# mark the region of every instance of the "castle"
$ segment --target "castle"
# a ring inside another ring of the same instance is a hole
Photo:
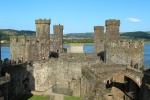
[[[8,77],[5,82],[1,82],[0,85],[1,89],[0,90],[0,97],[2,97],[6,100],[16,100],[20,98],[24,93],[31,91],[40,91],[43,95],[47,93],[46,91],[50,90],[54,93],[80,97],[84,100],[150,100],[150,86],[150,71],[143,66],[143,62],[144,42],[140,40],[140,41],[120,39],[119,36],[119,32],[120,20],[106,20],[106,36],[104,36],[104,26],[94,26],[94,54],[89,54],[81,52],[77,52],[74,50],[71,51],[71,49],[79,47],[80,50],[83,49],[80,45],[69,49],[69,53],[63,53],[63,25],[53,25],[54,34],[50,36],[50,20],[45,20],[40,19],[35,21],[36,25],[36,37],[22,36],[18,37],[14,36],[10,37],[11,61],[5,60],[3,64],[1,72],[2,76],[1,78]],[[49,55],[51,51],[59,53],[59,58],[50,58]],[[54,100],[55,98],[51,99]]]

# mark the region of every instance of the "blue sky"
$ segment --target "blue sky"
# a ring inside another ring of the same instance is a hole
[[[56,24],[60,24],[64,25],[64,33],[88,32],[94,32],[93,27],[96,26],[105,26],[105,20],[110,19],[116,19],[121,21],[120,30],[120,32],[135,31],[150,31],[150,0],[97,0],[1,0],[0,3],[0,29],[6,29],[27,30],[31,30],[35,31],[35,20],[40,18],[43,19],[51,19],[51,23],[50,30],[51,28],[51,33],[53,33],[53,25]]]

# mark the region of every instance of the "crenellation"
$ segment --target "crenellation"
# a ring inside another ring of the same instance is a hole
[[[50,25],[51,24],[51,20],[49,19],[50,20],[43,19],[45,20],[41,19],[39,19],[34,21],[36,22],[34,23],[39,24],[49,24]]]
[[[50,21],[52,20],[48,19],[50,20],[43,19],[45,20],[40,19],[35,21],[36,25],[36,37],[39,38],[46,38],[48,41],[50,38]]]
[[[106,20],[105,25],[108,26],[120,26],[120,20],[110,19],[108,20]]]
[[[134,40],[129,40],[121,39],[123,40],[112,41],[108,41],[107,40],[106,45],[113,47],[127,48],[137,48],[138,49],[140,47],[144,46],[143,41],[139,40],[140,41],[136,40],[132,41]]]
[[[104,30],[104,26],[94,26],[94,30]]]
[[[64,28],[64,26],[59,24],[60,25],[53,25],[53,30],[59,30],[57,29],[63,30]]]

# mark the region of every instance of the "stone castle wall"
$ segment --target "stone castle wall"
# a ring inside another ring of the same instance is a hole
[[[109,98],[109,94],[111,91],[108,92],[105,87],[109,78],[114,74],[118,73],[125,69],[127,65],[136,69],[141,70],[143,63],[143,56],[144,46],[142,41],[123,40],[119,39],[119,32],[120,20],[106,20],[106,36],[104,39],[104,27],[100,26],[94,27],[94,39],[95,53],[100,53],[98,52],[104,51],[105,61],[107,63],[102,63],[99,57],[94,54],[60,54],[58,59],[50,58],[49,60],[49,51],[53,51],[57,52],[62,53],[63,45],[63,25],[54,25],[53,29],[55,33],[49,37],[49,30],[50,20],[42,20],[38,19],[40,20],[36,20],[36,37],[25,37],[27,36],[16,37],[12,36],[10,40],[11,42],[10,46],[11,50],[11,59],[16,61],[17,64],[21,64],[21,66],[16,65],[11,67],[7,72],[11,74],[11,81],[12,89],[11,91],[16,98],[22,95],[26,89],[25,87],[28,86],[31,90],[40,91],[44,91],[50,88],[56,87],[57,90],[66,89],[64,90],[70,89],[71,95],[81,97],[85,99],[86,97],[92,100],[98,93],[99,100],[103,97]],[[28,61],[28,64],[24,65],[22,63]],[[122,80],[124,78],[120,77],[118,78]],[[58,92],[61,93],[63,92]]]
[[[69,60],[55,59],[51,59],[50,61],[42,63],[43,62],[35,62],[33,63],[34,71],[33,75],[35,79],[35,90],[38,91],[45,91],[45,90],[54,86],[57,85],[62,87],[63,86],[64,90],[66,87],[66,89],[70,88],[72,91],[72,95],[75,96],[80,97],[80,90],[81,74],[81,69],[82,63],[77,61]],[[57,88],[59,88],[58,86]],[[60,90],[59,92],[61,92]]]
[[[119,36],[119,32],[120,20],[109,19],[111,20],[106,20],[105,24],[106,26],[106,35],[104,38],[104,32],[103,34],[104,27],[102,26],[95,26],[94,29],[94,51],[95,53],[99,53],[103,51],[104,51],[104,59],[106,63],[113,63],[111,62],[118,64],[129,65],[127,66],[133,67],[139,70],[142,69],[143,63],[143,59],[144,43],[141,41],[130,40],[120,39]]]
[[[11,60],[15,61],[16,63],[20,63],[28,61],[35,61],[49,59],[49,52],[51,51],[55,51],[55,52],[59,51],[59,53],[62,53],[63,49],[63,26],[61,25],[54,25],[54,33],[53,37],[50,37],[50,21],[52,20],[45,20],[47,19],[41,20],[43,19],[39,19],[35,21],[36,25],[36,37],[22,36],[11,36],[10,39],[10,44]]]
[[[128,40],[130,41],[124,40],[118,40],[116,41],[109,41],[107,42],[105,50],[106,50],[106,63],[110,63],[112,62],[118,64],[128,65],[129,66],[140,70],[142,68],[143,64],[143,55],[144,45],[143,41],[138,41]]]
[[[46,58],[45,59],[49,59],[49,40],[43,39],[38,39],[34,37],[18,36],[19,37],[12,36],[10,39],[10,43],[11,41],[10,45],[11,59],[15,61],[17,62],[15,63],[20,63],[28,61],[32,61],[41,60],[43,59],[42,57]]]

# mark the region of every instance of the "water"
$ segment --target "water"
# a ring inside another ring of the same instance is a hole
[[[10,58],[10,47],[6,46],[2,46],[1,49],[1,59],[3,60],[5,58]]]
[[[144,48],[144,65],[148,67],[149,69],[150,67],[150,43],[145,43]],[[5,58],[10,58],[10,47],[6,46],[2,46],[1,49],[2,55],[1,53],[2,57],[1,55],[2,60]],[[86,45],[83,47],[85,52],[89,53],[93,53],[94,51],[94,46],[92,45]],[[68,48],[70,46],[64,46],[64,48]]]

